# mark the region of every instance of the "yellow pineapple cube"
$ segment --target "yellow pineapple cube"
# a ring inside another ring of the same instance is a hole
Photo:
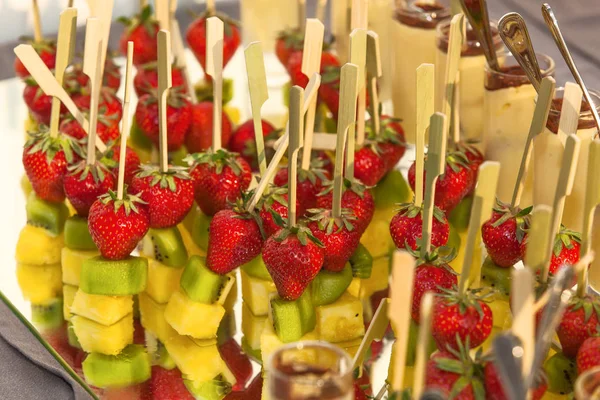
[[[281,347],[285,345],[279,338],[272,325],[267,318],[260,340],[260,345],[264,369],[269,368],[265,363],[269,360],[272,354]],[[307,350],[304,352],[297,353],[299,361],[314,362],[317,358],[316,352],[313,350]],[[300,341],[319,340],[317,330],[312,331],[307,333],[298,340]]]
[[[242,302],[242,314],[241,329],[247,344],[253,350],[259,350],[261,346],[261,336],[268,318],[267,316],[255,316],[250,310],[246,303]]]
[[[357,278],[353,278],[350,284],[347,289],[347,292],[353,296],[358,298],[362,298],[361,293],[363,279]]]
[[[277,290],[273,281],[260,279],[250,276],[241,269],[242,289],[242,297],[252,313],[256,316],[264,316],[268,314],[269,310],[269,302],[271,294],[276,293]]]
[[[487,303],[490,308],[492,312],[493,318],[493,326],[498,328],[502,330],[509,329],[512,325],[512,315],[509,302],[503,299],[496,298],[491,303]]]
[[[361,280],[360,294],[359,298],[368,298],[374,293],[378,292],[387,288],[388,287],[390,258],[386,256],[387,257],[381,257],[373,260],[372,271],[370,278]]]
[[[388,255],[395,246],[390,234],[389,229],[390,221],[395,214],[394,207],[383,209],[375,209],[373,218],[361,238],[361,242],[367,249],[373,258],[374,259]]]
[[[146,288],[146,292],[152,299],[158,303],[163,304],[168,302],[172,294],[179,289],[181,276],[183,272],[184,268],[175,268],[167,266],[154,259],[148,259],[148,275]]]
[[[62,295],[62,289],[61,268],[60,264],[44,265],[34,265],[23,263],[17,263],[16,275],[18,283],[24,298],[33,304],[40,305],[46,304]]]
[[[78,287],[70,285],[63,285],[63,316],[66,321],[70,321],[71,315],[72,317],[71,311],[71,307],[73,303],[77,290],[78,292]]]
[[[142,326],[148,331],[155,335],[163,343],[167,341],[171,336],[178,335],[176,331],[170,326],[166,320],[164,315],[166,307],[166,304],[157,304],[151,297],[144,293],[140,293],[138,297],[141,321]]]
[[[317,325],[316,329],[319,333],[320,339],[333,343],[337,343],[352,340],[364,336],[365,331],[363,317],[363,310],[362,303],[355,297],[345,292],[338,300],[331,304],[317,307],[316,312]]]
[[[37,265],[60,264],[61,258],[61,250],[64,245],[64,238],[62,234],[55,237],[49,235],[46,230],[40,227],[36,227],[27,225],[21,229],[16,248],[16,262],[31,265]]]
[[[195,381],[205,381],[210,380],[220,374],[231,378],[232,375],[220,355],[215,341],[211,341],[203,342],[194,340],[188,336],[174,335],[164,342],[164,344],[170,356],[186,378]]]
[[[78,290],[75,296],[71,309],[72,313],[89,319],[100,324],[107,326],[113,325],[126,316],[133,313],[133,300],[132,296],[104,296],[84,293],[82,290]]]
[[[80,274],[82,265],[85,260],[95,257],[99,255],[99,251],[90,251],[74,250],[63,246],[61,254],[61,259],[63,278],[63,283],[75,286],[79,286],[80,282]]]
[[[191,301],[187,295],[180,291],[176,291],[172,296],[165,310],[165,318],[170,325],[181,335],[188,335],[198,339],[210,339],[216,337],[217,331],[220,323],[225,313],[224,307],[218,303],[212,304],[205,304]]]
[[[178,227],[182,237],[183,242],[188,252],[189,256],[196,255],[203,257],[206,257],[206,252],[198,247],[192,238],[190,232],[184,224],[185,223],[179,223]]]
[[[95,352],[110,355],[116,355],[120,353],[122,349],[133,342],[133,314],[129,314],[118,322],[110,326],[103,325],[81,316],[73,315],[71,321],[75,333],[83,350],[89,353]]]

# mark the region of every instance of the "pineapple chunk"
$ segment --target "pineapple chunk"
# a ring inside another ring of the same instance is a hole
[[[222,293],[217,302],[221,304],[221,295],[225,294],[226,296],[222,304],[226,310],[227,314],[228,313],[234,314],[234,308],[238,301],[238,290],[237,281],[234,274],[228,274],[232,278],[225,285],[224,289],[227,293]]]
[[[144,328],[145,329],[155,335],[163,343],[167,341],[171,336],[178,335],[177,333],[167,322],[164,315],[166,307],[166,304],[157,304],[151,297],[144,293],[138,295],[139,301],[139,305],[141,317],[141,323]]]
[[[250,310],[246,303],[242,302],[242,316],[241,329],[247,344],[252,350],[259,350],[261,346],[261,336],[268,318],[267,316],[255,316]]]
[[[167,340],[164,344],[169,354],[186,379],[197,381],[205,381],[213,379],[216,375],[223,374],[229,381],[232,375],[221,357],[216,344],[213,340],[204,342],[194,340],[188,336],[174,335]]]
[[[264,375],[266,376],[263,376],[263,382],[261,396],[261,400],[270,400],[269,389],[269,385],[268,376]]]
[[[365,331],[363,319],[363,310],[361,302],[355,297],[345,292],[340,298],[333,303],[328,305],[316,307],[317,329],[320,339],[333,343],[337,343],[352,340],[360,337],[364,335]]]
[[[61,268],[60,264],[44,265],[34,265],[23,263],[17,263],[17,267],[16,272],[18,283],[24,298],[33,304],[40,305],[46,304],[58,297],[60,298],[62,294],[62,289]]]
[[[505,300],[496,298],[488,304],[492,312],[493,318],[493,326],[502,330],[505,329],[509,329],[512,325],[512,314],[510,308],[509,302]]]
[[[133,343],[133,315],[129,314],[118,322],[110,326],[105,326],[84,317],[76,315],[72,316],[71,321],[75,333],[83,350],[89,353],[95,352],[110,355],[117,355],[128,345]]]
[[[285,345],[279,338],[272,325],[272,324],[267,321],[261,335],[260,342],[261,352],[263,361],[266,362],[276,350]],[[314,350],[308,350],[305,352],[297,353],[300,361],[313,362],[318,358]],[[303,341],[318,340],[318,335],[316,330],[315,330],[306,334],[299,339],[299,341]],[[263,363],[263,369],[265,369],[269,366]]]
[[[389,232],[389,223],[395,213],[394,207],[384,209],[378,209],[376,208],[371,222],[364,233],[361,238],[361,242],[371,254],[374,259],[388,255],[391,249],[396,248]]]
[[[73,303],[75,296],[76,292],[78,291],[78,287],[70,285],[63,285],[63,316],[66,321],[70,321],[71,315],[72,317],[71,311],[71,307]]]
[[[202,257],[206,257],[206,252],[197,246],[193,240],[190,232],[184,224],[185,220],[184,223],[179,223],[178,227],[181,234],[184,245],[187,250],[190,257],[193,255],[197,255]]]
[[[347,289],[347,292],[353,296],[359,298],[361,298],[361,292],[363,279],[357,278],[353,278],[350,284]]]
[[[175,268],[167,266],[154,259],[148,259],[148,276],[146,288],[146,292],[155,302],[162,304],[168,303],[169,300],[172,294],[179,289],[181,276],[183,272],[184,268]]]
[[[389,270],[390,258],[386,256],[387,257],[381,257],[373,260],[372,272],[370,278],[361,280],[360,294],[358,298],[368,298],[374,293],[378,292],[387,288],[388,286]]]
[[[133,301],[132,296],[103,296],[84,293],[82,290],[78,290],[75,296],[71,309],[72,313],[86,318],[103,325],[108,326],[113,325],[129,314],[133,314]]]
[[[55,237],[50,236],[44,228],[27,225],[21,229],[16,248],[16,261],[19,263],[34,265],[60,264],[61,258],[61,250],[64,245],[64,238],[62,234]]]
[[[62,257],[61,261],[63,277],[63,283],[75,286],[79,286],[80,282],[80,274],[83,262],[87,259],[100,255],[98,251],[91,251],[73,250],[63,246],[61,255]]]
[[[219,304],[205,304],[191,301],[183,292],[177,291],[172,296],[165,310],[165,318],[170,325],[181,335],[188,335],[198,339],[210,339],[216,337],[219,325],[225,313],[224,307]]]
[[[270,295],[277,292],[275,285],[272,280],[264,280],[253,277],[241,270],[242,288],[242,297],[252,313],[256,316],[264,316],[268,314],[269,310],[269,303]]]

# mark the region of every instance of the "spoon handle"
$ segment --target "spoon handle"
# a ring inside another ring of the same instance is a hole
[[[477,38],[480,43],[489,66],[494,70],[498,71],[500,68],[493,40],[490,24],[486,0],[460,0],[463,11],[477,36]]]

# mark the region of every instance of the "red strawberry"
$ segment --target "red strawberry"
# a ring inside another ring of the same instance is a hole
[[[436,296],[432,317],[432,334],[437,345],[438,349],[458,348],[457,340],[464,342],[468,339],[472,347],[477,347],[485,341],[490,334],[493,326],[492,311],[485,301],[490,294],[482,296],[481,289],[467,290],[463,293],[459,293],[458,288],[443,289]]]
[[[60,136],[56,138],[52,138],[49,134],[49,130],[33,134],[30,134],[30,138],[25,145],[22,158],[23,165],[28,178],[36,194],[43,199],[52,202],[61,202],[65,199],[65,195],[63,185],[63,179],[67,171],[67,164],[73,160],[73,154],[70,140]]]
[[[485,160],[483,154],[474,146],[460,142],[458,145],[458,149],[465,154],[469,162],[469,165],[472,171],[473,175],[473,180],[468,194],[473,194],[477,183],[478,171],[479,167]]]
[[[318,195],[324,190],[323,183],[332,177],[327,170],[322,169],[322,161],[318,159],[312,159],[308,171],[298,167],[297,186],[297,201],[303,210],[317,208],[317,201]],[[284,167],[278,171],[274,179],[274,185],[281,187],[287,186],[288,180],[288,168]],[[298,216],[303,214],[298,211]]]
[[[254,125],[252,120],[249,120],[237,127],[237,129],[232,134],[228,142],[228,149],[232,151],[240,154],[240,156],[246,160],[253,170],[258,170],[259,167],[255,137]],[[275,131],[275,128],[268,122],[262,119],[262,125],[263,137],[267,137]]]
[[[367,186],[375,186],[383,177],[387,172],[384,160],[380,155],[376,153],[371,146],[364,146],[355,152],[354,157],[354,177]]]
[[[224,275],[238,267],[250,261],[260,254],[263,242],[263,239],[260,228],[255,216],[245,210],[244,204],[240,201],[233,209],[223,209],[216,213],[210,222],[208,247],[206,259],[207,265],[213,272]]]
[[[295,300],[299,298],[321,269],[324,261],[323,245],[312,234],[308,228],[304,227],[283,228],[266,240],[262,253],[265,264],[275,284],[279,295],[286,300]]]
[[[522,210],[518,208],[512,208],[508,205],[501,202],[497,198],[491,219],[485,222],[482,227],[482,240],[492,261],[497,265],[501,267],[509,268],[524,258],[526,246],[526,231],[529,227],[530,219],[529,215],[531,207]]]
[[[340,69],[339,65],[324,65],[322,61],[321,70],[321,84],[319,88],[319,98],[327,107],[331,112],[336,121],[338,117],[339,100],[340,80]],[[370,99],[367,91],[366,103],[368,107]]]
[[[25,84],[23,95],[23,99],[29,110],[30,114],[37,123],[45,125],[50,125],[52,102],[52,97],[45,94],[33,79],[29,78],[24,80]],[[64,106],[60,106],[62,111]]]
[[[467,158],[465,154],[454,150],[446,155],[446,162],[444,174],[438,178],[435,187],[435,205],[447,213],[453,210],[468,193],[472,186],[474,177]],[[415,163],[413,163],[408,172],[408,177],[410,186],[414,191],[415,185]],[[424,171],[423,180],[425,182],[426,173]]]
[[[124,180],[125,184],[130,185],[135,175],[140,167],[140,161],[139,157],[135,151],[129,147],[126,147],[125,160],[125,171]],[[118,179],[120,150],[120,145],[115,145],[111,150],[108,155],[112,158],[114,168],[113,172],[116,180]]]
[[[402,249],[409,247],[414,250],[418,248],[417,240],[421,239],[423,224],[422,217],[423,211],[422,207],[418,207],[411,203],[400,204],[396,214],[392,219],[390,223],[390,234],[397,248]],[[448,242],[449,232],[449,223],[444,213],[436,207],[434,207],[431,241],[432,246],[437,247],[444,246]]]
[[[175,368],[170,370],[157,366],[152,366],[151,378],[149,384],[148,391],[150,392],[148,398],[156,400],[194,400],[194,396],[189,392],[184,383],[182,375],[179,369]]]
[[[205,151],[212,146],[213,118],[213,102],[202,102],[192,106],[192,120],[190,129],[185,142],[187,150],[192,153],[197,153]],[[223,147],[227,149],[232,131],[232,123],[226,114],[222,112],[222,133],[221,138]]]
[[[201,65],[205,72],[206,70],[206,19],[214,15],[205,12],[192,22],[188,28],[186,34],[186,39],[190,48]],[[223,69],[233,56],[240,44],[241,40],[240,32],[237,23],[224,15],[216,14],[224,23],[223,54]]]
[[[99,104],[99,117],[105,125],[118,125],[122,116],[122,105],[120,100],[111,89],[106,88],[102,88],[100,93]],[[91,99],[88,89],[84,89],[80,92],[76,93],[71,97],[80,110],[89,112]]]
[[[166,172],[161,172],[157,166],[149,165],[143,165],[140,170],[134,177],[132,181],[132,191],[139,193],[141,199],[147,203],[150,216],[150,228],[166,228],[174,226],[181,222],[185,217],[193,205],[194,195],[193,183],[187,171],[187,168],[182,167],[170,166]]]
[[[353,227],[353,221],[356,219],[351,210],[344,210],[341,217],[337,218],[334,217],[331,210],[317,210],[312,213],[314,214],[310,219],[311,221],[308,226],[314,236],[324,245],[324,257],[323,268],[332,272],[338,272],[344,269],[346,264],[358,246],[361,234]]]
[[[223,400],[260,400],[262,395],[262,391],[263,379],[260,373],[255,376],[255,377],[245,390],[241,391],[233,391],[228,394]]]
[[[420,319],[420,306],[423,295],[427,292],[442,293],[442,289],[449,289],[458,284],[457,274],[448,263],[456,256],[454,251],[447,254],[441,254],[442,252],[446,253],[447,248],[442,247],[435,249],[424,257],[417,260],[418,265],[415,272],[413,291],[413,297],[411,309],[411,315],[414,321],[419,323]]]
[[[139,66],[133,82],[135,91],[139,98],[146,93],[154,93],[158,87],[158,79],[157,62],[152,62],[150,63]],[[171,66],[172,86],[174,88],[181,88],[181,91],[187,93],[187,87],[185,78],[183,72],[175,65]]]
[[[105,143],[116,141],[120,135],[119,125],[110,123],[105,120],[102,115],[98,118],[96,134]],[[87,134],[81,125],[69,114],[68,116],[63,119],[60,125],[60,132],[78,140],[87,139]]]
[[[493,362],[486,362],[484,369],[484,381],[486,397],[486,400],[509,400],[504,391],[503,385]],[[541,400],[547,389],[547,379],[542,369],[538,378],[538,383],[531,393],[531,400]]]
[[[595,367],[600,366],[600,336],[593,336],[588,338],[583,342],[578,351],[576,359],[577,365],[577,370],[579,374],[581,374],[586,371],[590,369]]]
[[[562,265],[575,265],[580,259],[581,236],[580,234],[568,229],[561,225],[560,232],[555,238],[553,250],[549,268],[549,272],[552,274],[556,274]]]
[[[587,295],[582,298],[577,296],[573,297],[563,316],[561,321],[557,329],[557,333],[564,355],[570,358],[575,358],[583,342],[590,337],[595,336],[599,333],[598,326],[600,319],[600,300],[595,296]]]
[[[406,149],[406,143],[404,131],[399,121],[392,117],[382,115],[380,118],[380,131],[375,140],[376,152],[383,160],[386,172],[393,170],[404,154]],[[373,136],[373,129],[367,120],[367,132],[370,133],[369,137]]]
[[[291,79],[291,84],[300,86],[305,89],[311,77],[307,77],[301,70],[303,53],[300,51],[295,51],[289,57],[288,62],[286,67]],[[327,52],[323,52],[321,56],[321,62],[320,71],[322,76],[326,70],[333,68],[337,69],[339,74],[340,63],[337,57],[333,53]]]
[[[137,196],[125,194],[122,200],[118,200],[115,192],[110,191],[96,200],[90,209],[88,220],[89,230],[93,240],[103,257],[116,260],[127,258],[147,232],[149,227],[149,212],[143,201]]]
[[[87,217],[90,208],[99,196],[103,195],[115,187],[115,179],[106,166],[100,162],[97,162],[93,165],[88,165],[86,161],[82,160],[77,164],[69,168],[70,172],[64,176],[64,190],[67,197],[72,205],[80,216]]]
[[[283,188],[273,187],[265,194],[261,200],[262,204],[259,214],[261,220],[266,239],[277,232],[284,226],[288,216],[288,197],[287,188]],[[297,214],[300,215],[304,214],[304,210],[299,207],[297,202]]]
[[[345,189],[342,196],[342,207],[347,208],[352,210],[357,219],[354,224],[357,230],[362,234],[368,226],[373,216],[375,209],[375,205],[373,197],[369,189],[365,188],[362,184],[356,181],[351,182],[345,179],[344,181]],[[333,198],[331,190],[333,182],[329,182],[327,192],[317,198],[317,207],[325,209],[331,209]]]
[[[51,70],[55,69],[56,53],[56,43],[49,41],[35,42],[31,41],[27,44],[31,44],[46,66]],[[28,77],[30,74],[24,65],[17,56],[15,59],[14,66],[15,72],[18,77],[22,79]]]
[[[154,19],[151,6],[147,5],[140,14],[131,19],[125,17],[121,17],[117,20],[127,26],[121,37],[119,45],[120,50],[123,55],[127,55],[127,45],[128,41],[133,41],[134,47],[133,64],[137,66],[157,60],[157,35],[160,28],[158,22]]]
[[[103,86],[112,89],[116,91],[119,89],[121,82],[121,75],[120,68],[115,64],[114,59],[114,54],[107,54],[105,62],[103,81]]]
[[[225,362],[227,366],[236,378],[236,382],[232,389],[235,391],[243,390],[249,380],[252,376],[253,369],[250,360],[239,345],[234,338],[230,338],[222,344],[220,344],[218,348],[220,355]]]
[[[297,28],[289,28],[279,32],[275,44],[275,52],[278,59],[283,66],[287,66],[292,53],[297,52],[302,52],[304,45],[304,32]]]
[[[230,208],[228,203],[232,203],[241,197],[242,192],[248,189],[252,178],[251,169],[244,159],[233,153],[222,149],[214,153],[210,150],[205,153],[197,153],[190,156],[189,160],[195,162],[190,173],[194,182],[194,196],[203,213],[207,215],[214,215],[219,211],[225,209]]]

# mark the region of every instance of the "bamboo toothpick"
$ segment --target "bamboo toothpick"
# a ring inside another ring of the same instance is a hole
[[[191,79],[186,59],[185,47],[181,32],[180,27],[176,18],[177,0],[171,0],[169,8],[170,29],[172,40],[172,48],[175,58],[175,64],[181,71],[186,82],[189,97],[192,104],[197,104],[198,100],[194,89],[194,85]]]
[[[551,231],[552,209],[550,206],[540,204],[535,206],[532,211],[531,224],[528,234],[528,239],[527,248],[524,260],[524,265],[542,276],[547,276],[548,272],[549,254],[551,250]]]
[[[304,90],[299,86],[294,86],[290,89],[289,124],[288,168],[288,227],[292,227],[296,226],[296,220],[297,176],[297,169],[298,165],[297,161],[298,155],[298,151],[300,147],[300,139],[304,121],[303,114],[301,109],[304,101]]]
[[[335,45],[338,56],[340,60],[348,60],[349,43],[350,21],[350,9],[349,0],[336,0],[331,3],[332,14],[331,18],[332,32],[336,39]]]
[[[316,10],[316,18],[323,22],[325,22],[325,12],[328,1],[329,0],[319,0],[317,1]]]
[[[430,120],[434,110],[435,71],[435,66],[432,64],[421,64],[416,71],[417,98],[416,135],[416,158],[415,165],[416,169],[415,180],[415,200],[414,202],[417,207],[421,207],[423,200],[423,174],[424,168],[425,138],[426,134],[430,127]]]
[[[158,34],[158,59],[157,63],[158,79],[158,89],[159,129],[160,170],[164,173],[168,171],[168,167],[167,114],[167,99],[169,90],[172,86],[171,63],[171,41],[169,31],[161,29]]]
[[[32,0],[32,6],[34,35],[34,39],[35,43],[39,43],[43,41],[43,37],[42,33],[40,13],[38,2],[37,0]]]
[[[71,60],[71,48],[72,44],[75,40],[77,15],[77,9],[73,8],[68,8],[61,12],[59,24],[59,29],[57,43],[55,70],[55,78],[57,83],[62,86],[65,71]],[[61,100],[53,96],[52,103],[50,130],[50,136],[57,137],[59,133],[60,112],[61,104]]]
[[[562,143],[564,144],[568,136],[572,134],[576,134],[578,125],[582,100],[582,91],[579,85],[572,82],[567,82],[565,86],[562,106],[560,114],[560,120],[557,134]]]
[[[210,16],[211,15],[215,13],[216,13],[216,9],[215,0],[206,0],[206,8]]]
[[[262,47],[260,42],[252,42],[245,48],[245,57],[252,114],[255,138],[259,169],[261,177],[265,175],[267,166],[264,145],[261,111],[264,104],[268,99],[267,81]]]
[[[398,391],[401,389],[404,376],[407,346],[408,342],[410,318],[414,277],[415,261],[411,255],[404,251],[396,250],[394,253],[392,263],[392,281],[390,287],[391,302],[388,311],[389,318],[392,323],[396,338],[393,351],[394,359],[390,361],[394,364],[394,373],[391,384],[394,391]]]
[[[590,143],[589,150],[586,189],[583,216],[582,240],[580,252],[581,259],[587,254],[592,253],[592,234],[594,214],[597,206],[600,202],[600,140],[596,139]],[[587,289],[587,277],[588,273],[587,268],[583,268],[578,277],[578,293],[581,297]]]
[[[454,100],[457,73],[459,69],[459,64],[463,40],[463,35],[465,23],[464,14],[460,13],[452,17],[450,29],[445,75],[445,83],[444,88],[445,92],[442,104],[442,113],[447,116],[452,114],[452,108],[455,104],[455,98]],[[450,138],[455,146],[461,138],[455,136],[458,130],[453,130],[453,137]]]
[[[388,310],[390,302],[389,298],[384,298],[380,303],[370,322],[366,332],[353,359],[352,370],[362,365],[366,353],[374,340],[382,340],[389,324]]]
[[[362,29],[354,29],[350,35],[350,62],[358,67],[358,74],[357,78],[358,92],[357,101],[361,91],[364,86],[364,73],[366,61],[366,30]],[[349,129],[347,135],[346,154],[345,175],[346,179],[352,180],[354,177],[354,157],[356,139],[356,124],[352,124]],[[360,105],[358,110],[353,113],[354,118],[353,122],[357,121],[357,112],[360,112]]]
[[[366,63],[368,86],[368,92],[370,96],[370,108],[372,128],[375,135],[379,135],[380,129],[379,100],[378,89],[377,90],[378,79],[382,76],[381,53],[380,55],[379,37],[377,33],[373,31],[367,31],[367,52]]]
[[[337,138],[336,155],[334,173],[334,180],[332,210],[333,218],[341,218],[341,207],[344,181],[342,170],[344,158],[344,145],[347,141],[346,135],[350,134],[350,127],[355,123],[356,109],[356,102],[358,90],[358,85],[357,81],[359,74],[359,68],[356,64],[347,63],[341,68],[340,83],[339,112],[337,130]],[[345,167],[348,168],[348,163]]]
[[[528,136],[523,153],[520,167],[515,184],[511,204],[512,208],[519,206],[525,183],[525,177],[527,173],[532,151],[534,138],[542,132],[546,126],[551,103],[554,96],[555,88],[555,80],[551,77],[544,77],[542,81],[537,100],[535,109]]]
[[[431,115],[429,144],[429,148],[425,167],[426,169],[426,180],[423,210],[423,217],[422,240],[420,251],[420,256],[423,257],[431,250],[431,244],[432,222],[434,207],[435,187],[438,177],[444,173],[445,165],[447,125],[446,116],[441,113],[437,112]]]
[[[297,19],[298,27],[301,31],[304,27],[307,13],[306,12],[306,0],[297,0]]]
[[[431,322],[435,295],[431,292],[426,292],[421,299],[420,310],[420,320],[418,337],[414,370],[413,391],[413,396],[415,399],[419,399],[423,391],[425,378],[425,368],[427,361],[427,350],[429,346],[429,342],[431,333]]]
[[[322,22],[317,19],[306,19],[305,37],[303,49],[303,55],[301,68],[301,72],[308,77],[320,72],[321,59],[324,34],[324,26]],[[312,147],[315,119],[317,102],[316,99],[310,104],[306,117],[306,124],[304,134],[304,139],[300,141],[303,143],[302,170],[308,170],[310,166],[311,153]]]
[[[110,32],[110,29],[112,21],[112,15],[114,4],[114,0],[87,0],[90,11],[90,16],[97,17],[100,21],[100,27],[102,42],[101,65],[100,74],[103,76]]]
[[[87,147],[87,165],[93,165],[96,161],[96,154],[95,143],[97,124],[99,98],[102,80],[101,69],[102,39],[101,21],[96,17],[87,18],[83,68],[83,72],[88,76],[91,87],[90,101],[88,142]]]
[[[127,139],[131,121],[129,110],[130,108],[130,98],[133,80],[133,74],[132,67],[134,47],[134,43],[130,41],[128,42],[127,51],[126,68],[123,107],[120,144],[120,146],[118,180],[117,191],[117,197],[119,200],[123,200],[124,188],[124,180],[125,172]]]
[[[523,351],[522,362],[523,374],[525,380],[528,376],[533,362],[535,345],[535,325],[534,320],[535,314],[532,310],[534,305],[534,276],[532,270],[527,267],[522,269],[513,269],[512,273],[511,304],[511,308],[514,314],[513,321],[512,330],[515,335],[520,338]]]
[[[360,69],[359,72],[359,85],[358,104],[356,130],[356,143],[359,147],[363,145],[365,136],[365,123],[366,101],[365,71],[366,61],[360,60],[360,64],[357,63],[357,59],[352,57],[352,49],[350,62],[358,65]],[[358,29],[362,29],[366,31],[368,27],[368,0],[352,0],[351,19],[351,26],[353,30]],[[366,39],[365,37],[364,52],[366,56]]]
[[[207,21],[206,68],[206,73],[212,77],[213,81],[213,127],[212,148],[214,152],[220,150],[222,146],[221,140],[222,132],[222,89],[223,79],[222,75],[223,63],[223,44],[224,26],[223,21],[216,17],[209,17]]]
[[[155,0],[154,4],[155,6],[155,17],[159,24],[160,29],[166,30],[170,30],[170,23],[169,0]]]

